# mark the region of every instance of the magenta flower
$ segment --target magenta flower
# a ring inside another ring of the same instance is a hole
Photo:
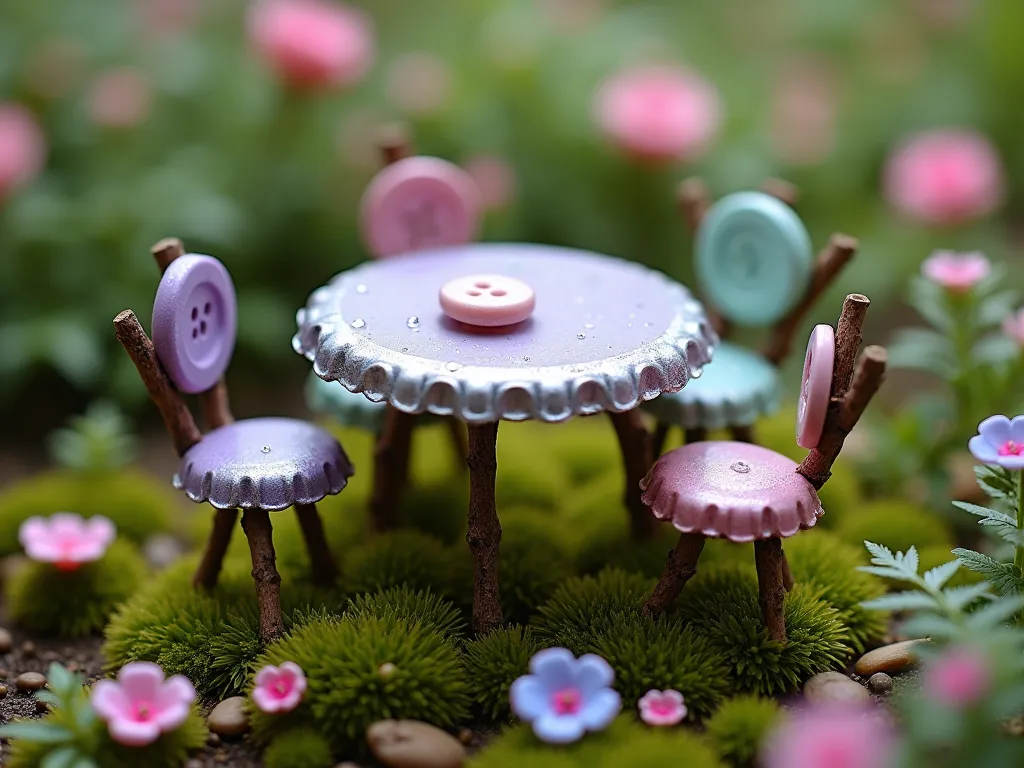
[[[1000,466],[1010,470],[1024,470],[1024,416],[1016,416],[1012,420],[1003,415],[994,415],[981,422],[979,426],[979,434],[969,440],[969,450],[977,460],[985,464]]]
[[[936,251],[922,263],[921,273],[925,278],[954,294],[963,294],[968,292],[988,276],[991,271],[991,263],[982,253],[956,253],[949,251]]]
[[[967,707],[975,703],[985,695],[989,689],[991,681],[991,673],[989,665],[984,655],[974,648],[966,647],[952,647],[926,665],[922,674],[922,689],[926,696],[958,709]]]
[[[185,722],[196,697],[194,688],[188,679],[180,675],[166,679],[160,666],[149,662],[132,662],[119,671],[118,682],[102,679],[92,688],[91,703],[98,716],[107,723],[110,736],[120,744],[133,747],[147,746],[157,740],[161,734],[175,730]]]
[[[372,23],[367,15],[359,9],[323,0],[258,0],[251,6],[248,22],[249,37],[253,46],[287,83],[298,88],[333,86],[343,87],[352,85],[361,79],[371,67],[375,52]]]
[[[604,82],[596,96],[595,113],[598,126],[611,141],[625,151],[639,159],[659,163],[697,156],[707,147],[719,129],[721,121],[721,103],[714,87],[697,74],[687,69],[653,66],[625,70]]]
[[[895,762],[895,738],[890,726],[883,717],[864,707],[834,706],[804,709],[787,718],[771,733],[766,741],[762,756],[763,768],[891,768]]]
[[[977,132],[962,130],[936,130],[911,136],[896,148],[887,162],[884,176],[885,194],[890,204],[907,217],[929,224],[958,224],[980,218],[993,212],[1004,199],[1004,181],[1002,167],[995,150],[987,138]]]
[[[31,112],[20,104],[0,102],[0,202],[16,189],[26,184],[37,176],[44,166],[46,153],[46,140],[41,128]]]
[[[115,538],[116,530],[113,523],[104,516],[95,516],[85,521],[80,515],[59,511],[48,518],[32,517],[22,523],[19,530],[19,540],[29,558],[39,562],[53,563],[60,570],[73,571],[83,564],[100,559]]]
[[[650,690],[639,700],[638,705],[641,719],[648,725],[655,726],[672,726],[677,724],[685,718],[687,713],[683,695],[675,690],[660,691],[656,690]]]
[[[1024,347],[1024,309],[1020,309],[1004,318],[1002,322],[1002,328],[1003,334],[1014,341],[1019,345]]]
[[[301,668],[293,662],[287,660],[278,667],[268,665],[262,668],[255,676],[252,697],[258,708],[265,713],[280,713],[292,711],[298,706],[307,687],[307,680]]]

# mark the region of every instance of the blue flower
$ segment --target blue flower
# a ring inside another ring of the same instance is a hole
[[[997,465],[1010,470],[1024,470],[1024,416],[1016,416],[1012,420],[1002,415],[996,415],[983,420],[979,426],[979,434],[970,439],[969,448],[974,457],[984,464]]]
[[[614,672],[605,660],[593,654],[587,654],[577,659],[569,650],[562,648],[550,648],[538,652],[530,661],[530,674],[519,678],[511,685],[510,698],[513,711],[521,720],[531,723],[536,736],[543,741],[556,744],[567,744],[577,741],[588,731],[599,731],[610,725],[621,709],[621,697],[610,687],[614,679]]]

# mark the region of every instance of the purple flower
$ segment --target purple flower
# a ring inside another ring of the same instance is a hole
[[[599,731],[609,726],[621,709],[621,697],[611,687],[615,673],[605,660],[590,653],[577,659],[565,648],[553,648],[540,651],[530,660],[530,674],[519,678],[511,685],[510,698],[513,711],[521,720],[531,723],[536,736],[543,741],[556,744],[567,744],[577,741],[588,731]]]
[[[979,434],[970,439],[969,448],[974,457],[984,464],[997,465],[1010,470],[1024,470],[1024,416],[1016,416],[1012,420],[1002,415],[994,415],[981,422],[979,426]]]

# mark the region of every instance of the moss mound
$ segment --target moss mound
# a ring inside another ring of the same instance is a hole
[[[773,700],[752,696],[740,696],[725,702],[707,722],[705,728],[707,738],[723,761],[734,768],[746,768],[753,766],[762,742],[767,734],[777,722],[781,714],[779,705]]]
[[[509,689],[516,679],[528,673],[529,662],[533,655],[544,647],[529,627],[512,626],[503,628],[466,644],[464,658],[471,694],[476,711],[487,721],[495,723],[508,722],[512,719],[509,698]]]
[[[30,562],[14,574],[4,587],[9,614],[13,622],[27,631],[73,638],[82,637],[102,630],[116,606],[128,598],[145,582],[147,566],[134,544],[117,539],[100,560],[85,564],[71,572],[61,571],[49,563]]]
[[[621,485],[623,481],[622,459],[614,430],[609,420],[602,413],[590,418],[576,419],[562,425],[542,425],[544,450],[561,466],[573,486],[588,483],[600,477],[610,476]],[[529,425],[535,428],[539,425]]]
[[[811,675],[838,667],[852,654],[848,632],[842,623],[840,612],[820,598],[820,591],[808,584],[797,584],[786,597],[785,610],[788,638],[786,644],[773,641],[765,630],[759,604],[756,577],[741,569],[718,567],[699,575],[686,588],[679,602],[679,614],[716,649],[726,657],[737,688],[741,691],[769,695],[796,690]]]
[[[562,542],[560,532],[553,523],[546,526],[522,523],[515,519],[505,523],[500,547],[500,559],[499,578],[501,599],[506,621],[510,623],[527,623],[535,611],[573,574],[571,556]],[[466,570],[466,588],[467,603],[471,603],[472,587],[471,571]]]
[[[303,624],[286,637],[270,645],[255,666],[293,661],[303,669],[309,683],[303,702],[295,711],[284,715],[269,715],[256,711],[252,716],[253,735],[265,744],[287,730],[298,726],[313,727],[330,745],[333,753],[365,750],[364,735],[369,724],[388,718],[421,720],[443,728],[452,727],[467,717],[470,709],[469,687],[464,668],[452,643],[443,636],[415,623],[396,618],[387,619],[365,618],[359,620],[322,617]]]
[[[468,566],[469,556],[465,546],[447,549],[439,539],[411,530],[400,530],[380,535],[347,551],[342,562],[343,582],[351,594],[379,592],[394,587],[407,586],[414,590],[429,590],[436,594],[451,597],[457,597],[460,576]]]
[[[120,469],[115,471],[88,473],[59,470],[35,475],[9,487],[0,496],[0,557],[22,552],[18,534],[21,523],[33,516],[48,517],[56,511],[69,511],[88,517],[104,515],[114,523],[120,536],[137,543],[142,543],[153,534],[169,530],[172,517],[191,503],[165,483],[135,469]]]
[[[627,571],[639,573],[652,578],[660,577],[664,569],[669,554],[678,542],[679,532],[670,525],[665,525],[651,538],[639,541],[628,539],[616,541],[605,537],[595,536],[582,544],[577,559],[577,568],[581,574],[594,574],[607,567],[614,567]]]
[[[518,452],[503,450],[498,458],[498,469],[496,480],[495,497],[499,509],[506,506],[527,506],[539,509],[556,510],[563,504],[570,491],[570,485],[561,468],[556,462],[547,462],[538,457],[535,446],[532,450],[524,448]]]
[[[263,762],[266,768],[331,768],[334,764],[329,744],[324,738],[313,729],[308,727],[299,727],[281,734],[273,740],[263,754]]]
[[[786,541],[785,548],[795,582],[808,584],[818,589],[821,597],[839,611],[841,621],[849,632],[849,643],[854,652],[862,652],[869,643],[882,637],[887,629],[887,613],[864,609],[861,604],[884,594],[887,586],[877,577],[856,570],[858,566],[869,565],[869,558],[864,548],[847,544],[828,532],[811,530]]]
[[[106,628],[104,652],[109,668],[116,669],[131,661],[144,660],[160,664],[168,675],[184,674],[192,681],[200,695],[218,699],[240,693],[252,672],[255,659],[264,650],[258,632],[258,610],[248,562],[232,558],[226,562],[217,588],[210,592],[195,589],[190,582],[196,559],[188,558],[161,573],[117,610]],[[316,608],[324,606],[341,608],[344,600],[338,592],[321,590],[285,581],[282,585],[282,607],[287,628],[301,622]]]
[[[404,525],[434,537],[446,544],[451,545],[459,543],[463,540],[467,527],[468,491],[468,477],[458,477],[434,478],[428,483],[415,485],[409,488],[403,496],[401,518]]]
[[[396,619],[409,622],[415,622],[453,642],[460,642],[466,635],[467,628],[459,609],[450,602],[428,591],[415,591],[406,585],[370,594],[364,594],[353,597],[345,608],[345,617],[358,621],[373,618],[384,620]]]
[[[944,546],[949,551],[954,546],[952,534],[948,524],[936,515],[912,503],[899,499],[875,501],[861,505],[856,514],[844,518],[835,528],[836,533],[849,544],[861,547],[866,540],[881,544],[895,551],[907,551],[912,545],[921,548]]]

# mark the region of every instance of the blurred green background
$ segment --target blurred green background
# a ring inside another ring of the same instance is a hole
[[[146,396],[132,366],[113,340],[111,318],[124,307],[134,308],[146,326],[159,275],[147,251],[153,242],[170,234],[183,238],[189,250],[217,255],[233,273],[240,300],[239,345],[229,379],[233,391],[262,390],[283,401],[298,401],[308,364],[290,350],[295,311],[316,286],[367,257],[356,230],[357,201],[380,162],[374,144],[379,127],[400,119],[411,126],[417,150],[465,164],[484,156],[507,163],[513,184],[488,215],[483,237],[573,245],[636,259],[691,283],[690,236],[674,207],[673,188],[684,175],[702,175],[716,197],[780,175],[801,187],[799,210],[819,247],[834,230],[859,236],[863,251],[809,321],[835,321],[841,295],[856,290],[872,296],[876,337],[899,319],[905,280],[934,247],[984,250],[996,261],[1011,256],[1024,184],[1024,144],[1019,139],[1024,108],[1024,4],[1019,0],[455,0],[377,0],[361,4],[375,21],[377,53],[369,74],[351,88],[292,93],[248,45],[242,0],[4,0],[0,5],[0,99],[30,108],[44,129],[49,151],[44,172],[0,202],[0,414],[7,425],[57,423],[91,397],[107,394],[136,409]],[[710,150],[696,162],[640,167],[607,143],[594,124],[592,102],[601,81],[626,65],[662,59],[689,66],[719,89],[725,120]],[[1009,189],[998,215],[957,229],[938,230],[903,221],[882,200],[880,171],[893,144],[913,131],[952,126],[970,127],[988,136],[1000,154]],[[148,91],[140,119],[129,127],[103,127],[90,111],[99,78],[126,66]],[[803,153],[784,117],[794,103],[804,103],[821,145]]]

